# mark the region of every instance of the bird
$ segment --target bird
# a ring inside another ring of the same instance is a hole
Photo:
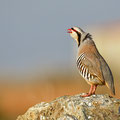
[[[80,96],[85,97],[87,97],[92,95],[95,94],[97,86],[100,85],[106,85],[110,90],[112,95],[115,95],[115,91],[114,82],[113,76],[109,66],[108,65],[104,58],[102,57],[97,48],[95,42],[94,42],[91,34],[83,31],[80,27],[76,27],[76,26],[67,30],[67,31],[70,35],[77,43],[78,48],[77,59],[76,61],[77,67],[81,76],[85,79],[87,83],[91,86],[89,92],[83,95]]]

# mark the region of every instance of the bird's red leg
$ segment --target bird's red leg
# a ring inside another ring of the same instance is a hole
[[[92,95],[92,90],[93,92],[94,85],[91,85],[91,87],[89,91],[90,92],[85,95],[81,95],[81,97],[87,97]]]
[[[98,85],[94,85],[92,92],[92,94],[96,94],[95,93],[97,86]]]

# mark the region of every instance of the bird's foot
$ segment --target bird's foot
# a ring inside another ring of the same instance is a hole
[[[92,95],[96,93],[95,92],[97,87],[97,85],[91,85],[91,87],[89,91],[89,93],[87,93],[84,95],[79,95],[82,97],[87,97]]]
[[[87,97],[92,95],[93,94],[88,93],[84,95],[79,95],[82,97]]]

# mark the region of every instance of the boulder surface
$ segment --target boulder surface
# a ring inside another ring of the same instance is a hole
[[[28,111],[23,115],[18,116],[17,119],[18,120],[120,120],[120,99],[118,99],[111,97],[108,95],[94,95],[87,97],[80,97],[81,94],[77,94],[79,95],[69,96],[63,96],[56,99],[49,103],[43,102],[40,103],[28,109]],[[83,96],[83,93],[82,94]]]

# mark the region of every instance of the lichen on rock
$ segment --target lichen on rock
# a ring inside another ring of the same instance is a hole
[[[66,96],[60,97],[56,99],[49,103],[42,102],[28,109],[28,111],[23,115],[18,116],[17,120],[120,120],[120,99],[113,98],[108,95],[94,95],[87,97],[80,97],[81,94],[73,96]]]

